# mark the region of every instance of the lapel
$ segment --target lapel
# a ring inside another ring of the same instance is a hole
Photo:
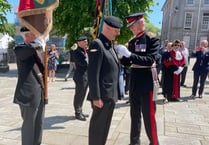
[[[118,58],[114,49],[111,47],[109,50],[113,56],[116,62],[119,63]]]
[[[32,72],[35,77],[40,84],[42,85],[42,82],[39,76],[40,70],[37,69],[39,69],[37,64],[35,63],[33,67]]]

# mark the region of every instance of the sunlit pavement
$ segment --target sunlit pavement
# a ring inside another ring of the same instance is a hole
[[[197,98],[194,100],[190,98],[193,78],[193,74],[191,68],[194,62],[194,59],[191,60],[187,75],[186,82],[187,88],[181,87],[181,102],[170,102],[166,104],[163,104],[162,96],[159,91],[159,96],[160,100],[156,102],[157,106],[156,118],[159,140],[161,145],[209,145],[209,82],[207,78],[204,94],[202,99]],[[74,90],[75,86],[71,76],[66,83],[65,81],[63,72],[56,75],[56,78],[54,82],[49,82],[49,103],[46,107],[46,113],[44,122],[43,145],[88,145],[88,129],[90,117],[85,121],[76,120],[74,116],[73,102]],[[18,105],[13,104],[13,96],[17,80],[17,75],[16,64],[9,64],[10,68],[10,71],[6,73],[0,73],[0,128],[0,145],[21,145],[21,138],[20,129],[22,121]],[[115,109],[107,142],[107,145],[128,145],[129,143],[130,124],[129,105],[125,104],[128,98],[127,95],[124,100],[118,101]],[[143,126],[142,128],[141,139],[141,145],[150,145]],[[83,107],[83,113],[91,115],[91,107],[89,102],[85,100]]]

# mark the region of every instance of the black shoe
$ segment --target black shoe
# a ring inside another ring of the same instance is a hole
[[[163,100],[164,104],[168,103],[168,99],[166,98]]]
[[[86,121],[86,117],[81,113],[77,114],[76,113],[75,118],[82,121]]]
[[[83,116],[88,117],[90,116],[88,114],[84,114],[82,113]]]
[[[130,104],[130,101],[129,100],[124,103],[129,104]]]
[[[195,99],[195,95],[192,94],[190,97],[193,99]]]

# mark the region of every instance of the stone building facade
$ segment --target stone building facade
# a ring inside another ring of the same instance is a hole
[[[162,26],[161,33],[161,38],[162,42],[167,39],[167,40],[171,41],[175,39],[177,39],[184,40],[186,43],[186,47],[189,48],[190,52],[197,46],[200,45],[200,41],[204,39],[208,40],[209,36],[209,0],[166,0],[162,8],[163,14]]]

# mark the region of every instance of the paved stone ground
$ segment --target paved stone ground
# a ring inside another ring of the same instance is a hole
[[[164,105],[162,100],[157,101],[157,110],[156,114],[159,139],[161,145],[209,145],[209,81],[207,80],[203,99],[198,99],[193,100],[188,97],[191,95],[191,89],[193,78],[193,74],[191,70],[194,61],[192,58],[188,71],[186,81],[187,88],[181,88],[181,96],[182,102],[170,102]],[[74,83],[71,77],[66,83],[64,80],[64,74],[60,73],[56,75],[56,81],[49,84],[49,103],[46,107],[46,113],[44,122],[43,145],[88,145],[88,134],[89,118],[84,122],[75,119],[74,116],[73,104],[74,88]],[[18,105],[12,104],[14,91],[17,80],[17,72],[15,64],[9,64],[10,68],[10,71],[6,73],[0,73],[0,127],[0,145],[20,145],[20,129],[22,121],[21,119]],[[129,109],[129,105],[125,104],[126,100],[122,100],[117,103],[114,113],[108,138],[107,145],[128,145],[129,143],[130,122]],[[142,128],[141,141],[141,145],[148,145],[149,143],[143,126]],[[85,101],[83,108],[84,112],[90,115],[92,110],[88,101]],[[163,97],[159,93],[159,97]]]

